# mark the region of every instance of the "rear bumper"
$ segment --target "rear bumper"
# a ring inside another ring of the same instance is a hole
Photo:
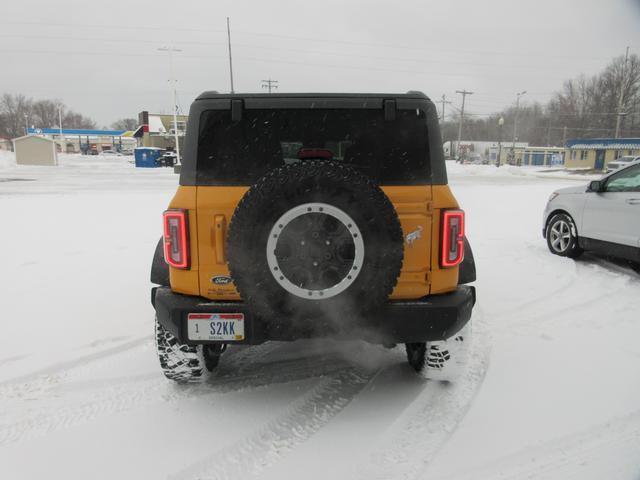
[[[176,336],[180,343],[220,343],[204,341],[190,341],[187,337],[187,314],[192,313],[243,313],[245,317],[245,340],[233,343],[246,344],[259,344],[269,340],[284,341],[291,341],[303,338],[334,337],[345,339],[360,339],[375,343],[404,343],[434,341],[446,339],[454,335],[469,321],[476,298],[474,286],[461,285],[451,293],[428,296],[418,300],[387,302],[379,312],[357,322],[340,321],[338,328],[335,321],[301,321],[297,319],[266,319],[254,315],[243,302],[212,301],[199,297],[176,294],[168,287],[156,287],[152,289],[151,298],[158,320],[162,326]]]

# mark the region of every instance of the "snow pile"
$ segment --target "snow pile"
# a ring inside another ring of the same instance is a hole
[[[452,161],[446,161],[447,172],[451,175],[469,177],[532,177],[537,178],[577,180],[578,181],[587,182],[601,178],[602,174],[578,170],[570,170],[554,167],[526,166],[517,166],[505,165],[497,168],[494,164],[488,165],[460,164]]]
[[[0,150],[0,169],[6,169],[17,166],[16,165],[14,152],[4,150]]]

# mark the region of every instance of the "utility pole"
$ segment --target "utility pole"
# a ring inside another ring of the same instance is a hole
[[[564,126],[563,129],[563,133],[562,146],[564,154],[564,160],[565,164],[568,159],[567,156],[566,146],[567,134],[567,126]]]
[[[230,26],[229,17],[226,18],[227,23],[228,43],[229,64],[230,72],[230,87],[231,85],[230,93],[234,95],[234,85],[233,76],[232,57],[231,42],[230,33]]]
[[[58,104],[59,124],[59,135],[60,139],[61,153],[66,153],[66,147],[65,143],[66,143],[63,136],[62,117],[62,104]]]
[[[626,115],[626,113],[622,112],[624,96],[624,90],[626,78],[626,73],[629,54],[629,46],[626,47],[625,61],[623,65],[622,75],[622,79],[620,87],[620,92],[617,113],[615,133],[615,138],[619,138],[619,134],[621,119],[622,116]]]
[[[173,116],[174,124],[174,134],[176,153],[176,163],[179,164],[181,163],[179,143],[178,134],[177,113],[178,107],[177,102],[176,85],[177,81],[174,76],[173,65],[173,52],[181,52],[182,50],[169,46],[170,47],[162,47],[157,49],[160,51],[168,52],[169,59],[170,79],[169,81],[172,85]]]
[[[262,88],[264,88],[268,89],[268,93],[270,94],[272,93],[272,89],[277,89],[278,87],[278,81],[276,80],[269,79],[265,80],[261,80],[261,84]]]
[[[442,112],[441,121],[444,122],[445,120],[445,104],[451,104],[452,102],[446,100],[446,96],[447,95],[443,94],[440,101],[436,103],[441,103],[442,107]]]
[[[504,122],[504,118],[501,116],[498,121],[499,131],[498,153],[498,157],[496,163],[496,167],[500,167],[501,162],[502,140],[502,135]]]
[[[523,91],[517,93],[515,117],[514,118],[513,143],[512,141],[512,153],[513,157],[512,160],[515,164],[515,145],[517,138],[517,127],[518,115],[519,109],[520,97],[526,94],[527,92],[528,91]]]
[[[462,103],[459,123],[458,136],[457,144],[456,149],[456,154],[460,160],[459,152],[462,133],[462,130],[464,115],[465,99],[467,95],[471,95],[474,93],[469,91],[463,90],[456,90],[456,93],[462,94]]]

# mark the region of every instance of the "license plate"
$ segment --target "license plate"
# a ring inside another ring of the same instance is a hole
[[[188,337],[191,340],[220,341],[238,341],[244,339],[244,314],[240,313],[190,313],[188,316]]]

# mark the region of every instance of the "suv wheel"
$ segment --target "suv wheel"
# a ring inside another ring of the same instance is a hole
[[[469,322],[460,332],[447,340],[424,343],[407,343],[405,346],[408,362],[413,369],[424,378],[445,381],[455,381],[461,374],[468,357],[471,338],[471,326]]]
[[[169,379],[181,383],[197,383],[205,381],[208,377],[209,372],[213,370],[218,364],[220,355],[224,350],[223,346],[215,346],[211,348],[207,346],[180,344],[175,337],[160,324],[156,317],[156,342],[157,352],[163,373]]]
[[[257,182],[244,196],[233,215],[227,241],[228,263],[234,283],[245,302],[266,319],[291,318],[306,319],[356,319],[378,307],[385,301],[395,286],[402,266],[403,254],[403,238],[400,223],[392,204],[380,188],[354,169],[330,161],[304,161],[273,170]]]
[[[571,258],[576,258],[584,252],[578,244],[577,230],[572,218],[568,214],[561,213],[553,216],[549,222],[546,231],[547,244],[550,251],[554,254]]]

